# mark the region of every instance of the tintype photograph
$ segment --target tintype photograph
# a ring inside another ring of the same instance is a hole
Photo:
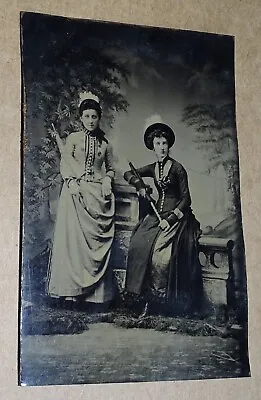
[[[21,105],[22,121],[21,144],[21,194],[19,384],[25,386],[167,381],[250,377],[248,355],[248,313],[245,254],[240,197],[240,179],[236,119],[234,37],[209,33],[60,17],[23,11],[21,15],[21,70],[22,82]]]

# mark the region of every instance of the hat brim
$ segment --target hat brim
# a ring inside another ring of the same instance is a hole
[[[150,136],[152,132],[158,129],[164,132],[167,136],[168,143],[170,148],[172,147],[175,141],[175,134],[173,130],[167,125],[163,123],[154,123],[147,128],[144,134],[144,141],[145,145],[148,149],[153,150],[153,140],[151,140]]]

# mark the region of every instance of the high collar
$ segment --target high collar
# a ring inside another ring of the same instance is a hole
[[[92,131],[88,131],[87,129],[84,129],[85,134],[86,134],[91,137],[96,137],[99,141],[100,142],[104,141],[104,142],[108,143],[107,139],[105,138],[105,134],[99,127],[97,128],[96,129]]]
[[[158,160],[157,162],[160,166],[161,164],[164,169],[164,167],[169,159],[170,159],[169,155],[168,155],[161,161]]]
[[[90,131],[88,129],[84,128],[84,133],[89,136],[96,137],[97,137],[98,133],[98,128],[94,129],[96,130]]]

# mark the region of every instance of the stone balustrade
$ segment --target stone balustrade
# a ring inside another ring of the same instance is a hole
[[[235,296],[234,279],[233,256],[232,249],[233,251],[234,244],[233,240],[202,235],[199,239],[199,257],[202,267],[202,271],[205,293],[210,301],[216,309],[223,306],[232,311],[235,307]]]

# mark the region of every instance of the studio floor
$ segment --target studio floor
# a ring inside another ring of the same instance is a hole
[[[21,377],[23,385],[49,385],[95,383],[136,382],[149,381],[224,378],[230,378],[242,376],[242,368],[239,351],[238,342],[232,338],[223,338],[215,336],[193,336],[172,332],[161,332],[150,329],[143,329],[139,328],[129,329],[112,324],[98,322],[89,325],[89,329],[79,334],[61,335],[29,335],[22,337]]]

